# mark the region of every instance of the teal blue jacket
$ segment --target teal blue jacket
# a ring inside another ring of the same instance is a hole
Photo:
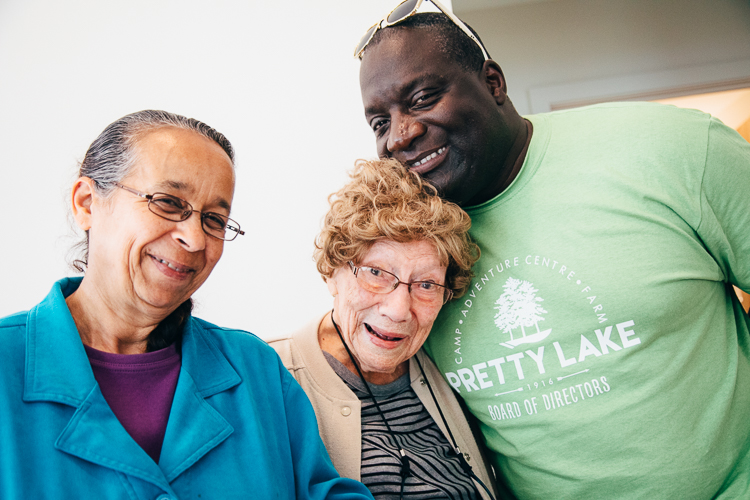
[[[191,316],[182,338],[182,365],[158,465],[149,458],[123,428],[103,398],[64,298],[78,288],[80,278],[57,281],[46,299],[30,311],[0,319],[0,499],[24,499],[214,499],[264,498],[357,499],[373,498],[361,483],[338,477],[320,439],[312,407],[298,384],[288,373],[273,350],[257,337],[242,331],[220,328]]]

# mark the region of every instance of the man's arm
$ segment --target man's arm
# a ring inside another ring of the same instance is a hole
[[[707,151],[704,174],[701,189],[701,221],[697,230],[704,244],[724,273],[725,280],[741,290],[750,291],[750,144],[735,131],[724,125],[716,119],[712,119],[709,127]],[[748,298],[742,305],[747,310]]]

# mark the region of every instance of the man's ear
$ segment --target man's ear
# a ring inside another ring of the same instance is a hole
[[[92,210],[92,206],[94,202],[94,195],[95,189],[94,182],[91,178],[85,177],[79,177],[74,184],[72,190],[72,210],[73,216],[77,224],[83,231],[87,231],[91,228]]]
[[[485,83],[497,105],[503,105],[507,98],[507,91],[506,82],[502,71],[499,65],[494,60],[486,60],[482,70]]]

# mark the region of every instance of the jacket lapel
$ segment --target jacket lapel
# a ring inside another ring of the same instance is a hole
[[[25,367],[24,402],[54,402],[69,405],[77,409],[55,443],[56,449],[90,462],[131,475],[139,477],[170,491],[169,486],[159,468],[128,434],[117,419],[102,395],[94,376],[74,322],[64,299],[76,290],[80,283],[80,278],[69,278],[57,282],[45,300],[30,311],[27,320],[26,360]]]
[[[66,278],[56,283],[45,300],[30,311],[27,320],[27,344],[23,401],[64,403],[77,409],[55,443],[57,449],[87,461],[137,477],[170,491],[170,482],[233,433],[233,427],[204,399],[238,385],[242,380],[223,354],[214,343],[200,321],[190,317],[186,326],[182,344],[182,365],[168,423],[159,464],[155,464],[124,429],[104,399],[93,375],[89,361],[64,298],[74,292],[80,284],[81,278]]]
[[[97,385],[92,390],[88,397],[80,406],[54,445],[60,450],[90,462],[134,476],[154,484],[167,491],[172,491],[160,468],[124,429],[110,408]]]
[[[27,317],[24,401],[53,401],[78,407],[88,396],[96,382],[75,324],[65,302],[65,297],[77,289],[81,278],[61,280],[55,284],[45,300],[30,310]]]
[[[191,317],[185,329],[182,344],[182,368],[176,389],[164,440],[159,465],[170,482],[232,434],[235,430],[220,413],[204,400],[239,384],[241,379],[222,353],[211,340],[210,334],[199,321]]]

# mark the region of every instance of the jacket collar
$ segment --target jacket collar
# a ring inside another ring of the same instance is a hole
[[[189,373],[195,384],[196,394],[205,398],[229,389],[239,384],[242,380],[221,351],[212,340],[212,336],[206,327],[207,323],[191,316],[185,329],[182,341],[182,363],[183,371]]]
[[[27,320],[27,340],[24,395],[24,401],[53,401],[78,406],[87,398],[96,382],[74,321],[64,299],[77,289],[83,278],[64,278],[55,283],[46,298],[29,312]],[[225,357],[211,340],[209,334],[201,321],[190,317],[186,326],[182,346],[182,368],[189,373],[195,382],[195,388],[200,397],[208,397],[237,385],[242,380]]]
[[[55,283],[46,298],[29,312],[27,317],[24,401],[53,401],[77,407],[87,398],[96,382],[74,321],[64,299],[74,292],[80,284],[82,278],[66,278]]]
[[[233,428],[220,413],[203,399],[238,385],[242,380],[210,337],[210,333],[201,321],[190,316],[184,332],[182,346],[182,364],[158,467],[129,436],[106,403],[97,384],[73,320],[64,299],[78,288],[82,278],[58,280],[45,300],[29,312],[27,323],[27,343],[24,394],[24,400],[28,402],[53,401],[78,408],[54,445],[60,450],[88,461],[138,477],[170,491],[169,482],[232,434]]]
[[[326,312],[322,317],[314,319],[295,333],[293,337],[299,348],[298,353],[301,359],[301,365],[310,371],[312,381],[319,386],[319,390],[330,397],[342,400],[359,401],[354,393],[330,366],[320,346],[318,339],[318,332],[320,325],[331,312]],[[421,378],[421,373],[413,357],[409,361],[409,371],[410,383],[414,388]],[[418,354],[423,353],[421,348]],[[420,361],[425,358],[420,357]]]
[[[294,338],[299,347],[298,352],[301,359],[301,366],[305,367],[310,371],[312,381],[319,386],[319,390],[328,396],[340,400],[354,402],[358,402],[357,396],[343,381],[330,366],[321,349],[318,339],[318,328],[330,312],[326,312],[323,316],[310,322],[294,334]]]

